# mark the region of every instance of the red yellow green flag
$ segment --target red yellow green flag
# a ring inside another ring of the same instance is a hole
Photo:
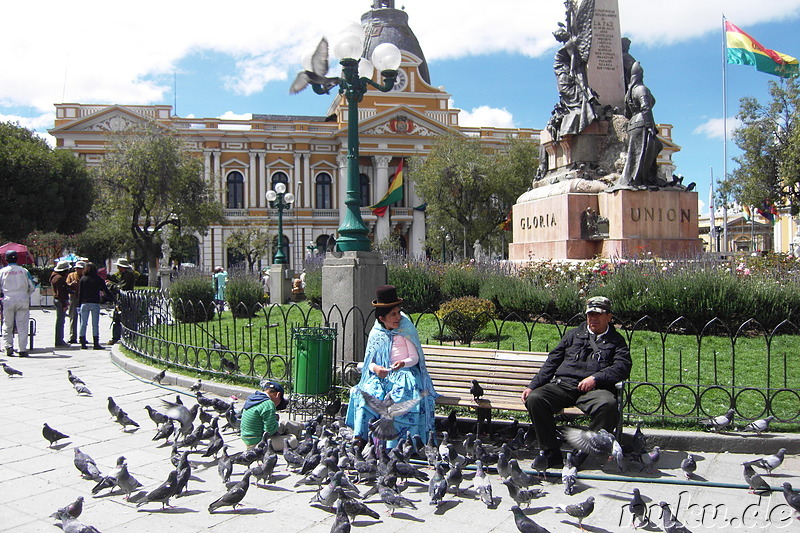
[[[798,76],[800,64],[797,59],[791,56],[766,48],[741,29],[726,20],[725,25],[727,47],[726,52],[727,63],[753,66],[759,71],[785,78]]]
[[[375,215],[380,217],[384,216],[389,206],[401,200],[403,196],[403,159],[401,159],[397,171],[390,184],[386,195],[377,203],[369,207]]]

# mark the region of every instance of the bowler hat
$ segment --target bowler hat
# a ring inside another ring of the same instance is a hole
[[[280,403],[276,406],[276,410],[282,410],[286,408],[288,404],[288,400],[285,396],[284,388],[279,382],[271,380],[262,380],[260,384],[261,389],[264,390],[270,389],[275,391],[281,394],[281,399]]]
[[[62,272],[66,271],[70,269],[70,262],[65,260],[63,261],[59,261],[55,267],[54,270],[56,272]]]
[[[372,301],[372,306],[377,307],[393,307],[404,302],[404,299],[398,297],[396,287],[392,285],[383,285],[376,288],[376,299]]]

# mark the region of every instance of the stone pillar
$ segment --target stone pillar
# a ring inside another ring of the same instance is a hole
[[[310,153],[303,153],[303,172],[304,188],[303,188],[305,197],[303,206],[310,208],[314,208],[313,202],[314,178],[312,175],[310,165]]]
[[[204,179],[206,183],[210,183],[211,181],[212,170],[211,165],[211,152],[205,149],[204,154]]]
[[[220,193],[220,200],[224,206],[228,205],[227,204],[226,199],[227,191],[226,184],[222,175],[221,166],[220,150],[215,150],[214,155],[214,177],[217,181]]]
[[[592,41],[589,60],[587,66],[587,73],[589,85],[598,93],[600,104],[623,109],[625,90],[623,78],[623,65],[618,0],[595,0],[595,5],[592,30]]]
[[[305,199],[302,189],[298,186],[302,185],[305,180],[303,176],[301,167],[302,159],[302,154],[298,153],[294,153],[293,178],[295,184],[296,196],[294,205],[298,208],[304,206]]]
[[[291,285],[294,272],[288,265],[282,264],[272,264],[270,268],[270,303],[284,304],[288,302],[291,294]]]
[[[388,274],[379,252],[360,252],[352,251],[348,252],[327,254],[322,268],[322,294],[323,312],[332,325],[337,323],[340,336],[338,340],[340,347],[339,353],[344,354],[345,362],[363,358],[366,335],[372,325],[365,322],[373,309],[371,303],[375,296],[375,288],[387,283]]]
[[[258,205],[257,190],[256,184],[258,177],[257,154],[254,152],[250,152],[249,155],[250,159],[249,163],[247,187],[248,195],[247,193],[244,207],[247,208],[255,207]]]
[[[389,164],[392,158],[389,156],[374,156],[373,159],[375,167],[375,172],[373,182],[374,189],[373,204],[381,200],[386,194],[388,190],[389,176]],[[374,233],[374,242],[378,243],[386,239],[390,236],[389,216],[385,215],[382,217],[377,217]]]
[[[260,152],[260,168],[261,174],[260,178],[261,190],[259,196],[258,202],[258,206],[263,207],[267,206],[266,196],[265,198],[266,193],[270,188],[267,179],[267,171],[266,152]]]
[[[415,256],[423,256],[425,252],[424,242],[426,237],[426,223],[425,212],[414,209],[412,209],[412,214],[413,220],[409,234],[408,251]],[[409,204],[411,208],[419,206],[422,202],[416,193],[413,182],[409,180],[406,183],[408,187],[409,195]]]

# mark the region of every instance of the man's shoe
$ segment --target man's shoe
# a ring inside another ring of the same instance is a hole
[[[560,449],[545,450],[545,455],[547,458],[548,464],[548,468],[554,468],[563,467],[563,460]]]
[[[571,460],[573,466],[577,469],[579,469],[588,456],[588,452],[583,451],[579,450],[573,450]]]
[[[66,342],[69,344],[75,344],[77,343],[77,339],[76,337],[72,337]]]
[[[28,357],[28,352],[26,351],[21,351],[18,353],[18,357]]]
[[[13,348],[7,348],[6,351],[6,356],[9,357],[16,357]]]
[[[55,343],[55,347],[69,347],[70,345],[69,343],[63,342],[57,342],[59,343]]]

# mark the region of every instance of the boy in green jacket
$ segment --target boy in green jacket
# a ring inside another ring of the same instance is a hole
[[[275,449],[280,451],[283,447],[283,436],[287,431],[280,431],[279,422],[277,411],[285,409],[289,402],[284,396],[284,388],[279,382],[264,379],[259,385],[263,392],[256,392],[248,397],[244,405],[241,420],[241,438],[249,449],[259,443],[265,434],[271,437]]]

